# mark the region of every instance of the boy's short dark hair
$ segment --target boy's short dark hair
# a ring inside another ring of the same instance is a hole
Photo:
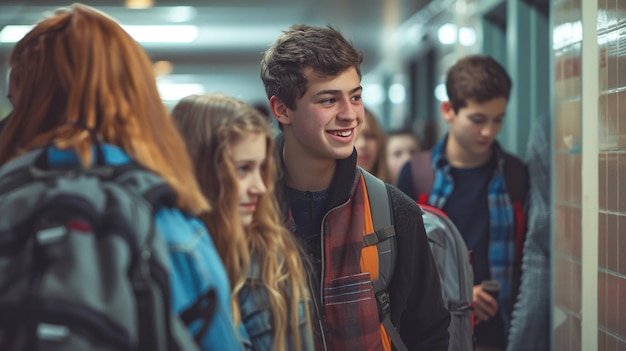
[[[503,97],[508,101],[512,84],[510,77],[504,68],[495,60],[489,56],[471,55],[461,59],[448,70],[446,80],[446,89],[449,100],[456,114],[462,108],[467,106],[467,101],[472,100],[478,103],[483,103],[495,98]]]
[[[362,53],[356,50],[350,41],[343,37],[341,33],[330,26],[320,27],[298,24],[292,26],[279,37],[272,47],[266,51],[261,61],[261,78],[264,84],[268,98],[275,96],[283,102],[289,109],[296,110],[296,101],[304,95],[308,87],[308,82],[304,72],[305,68],[310,68],[318,74],[326,76],[334,76],[351,67],[355,68],[361,78],[360,65],[363,59]]]

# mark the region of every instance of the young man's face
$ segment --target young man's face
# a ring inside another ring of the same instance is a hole
[[[356,69],[352,67],[332,77],[320,77],[311,69],[304,70],[308,80],[308,88],[303,97],[296,101],[296,110],[286,109],[286,117],[282,121],[285,131],[289,128],[296,145],[289,146],[298,148],[302,155],[320,159],[343,159],[348,157],[352,154],[355,141],[363,122],[364,114],[364,109],[361,99],[362,89]]]
[[[453,138],[455,143],[470,157],[474,156],[477,158],[483,157],[491,153],[491,146],[495,140],[497,135],[500,131],[506,110],[507,100],[503,97],[495,98],[483,103],[477,103],[472,100],[467,100],[467,106],[462,108],[456,114],[448,102],[442,103],[442,110],[444,118],[449,123],[449,138]]]

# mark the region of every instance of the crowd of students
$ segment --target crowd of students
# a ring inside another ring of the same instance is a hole
[[[0,166],[5,167],[29,152],[66,151],[73,155],[70,167],[89,168],[95,160],[94,138],[101,144],[106,164],[136,162],[163,179],[176,192],[174,205],[155,209],[154,224],[168,246],[171,308],[176,315],[200,300],[208,288],[216,290],[215,308],[207,334],[198,343],[203,350],[447,350],[449,314],[442,302],[440,284],[425,233],[410,171],[410,161],[420,150],[419,142],[411,132],[401,131],[385,134],[374,116],[363,107],[360,66],[363,55],[335,28],[297,25],[288,28],[265,53],[259,66],[272,117],[278,122],[280,133],[256,107],[220,94],[186,96],[170,111],[161,103],[149,59],[143,50],[114,20],[92,7],[76,4],[39,22],[13,49],[10,60],[9,98],[14,108],[0,136]],[[444,210],[459,228],[474,256],[475,281],[474,302],[478,348],[504,350],[519,282],[520,254],[514,228],[524,227],[525,203],[513,203],[507,190],[528,184],[506,184],[506,163],[520,161],[500,148],[495,139],[503,122],[511,84],[505,70],[489,57],[473,56],[459,61],[447,74],[448,100],[440,108],[450,130],[431,152],[434,182],[426,202]],[[387,289],[386,302],[372,290],[372,272],[363,268],[361,249],[366,231],[364,226],[366,191],[361,168],[384,180],[392,206],[395,268]],[[479,284],[485,279],[498,279],[503,287],[497,299],[483,292]],[[379,306],[387,304],[392,324],[381,324]],[[50,168],[68,167],[67,159],[48,158]]]

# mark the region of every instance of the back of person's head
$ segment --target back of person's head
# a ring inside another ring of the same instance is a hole
[[[266,117],[254,107],[232,97],[219,94],[190,95],[180,101],[172,111],[172,118],[186,141],[189,152],[196,167],[196,175],[204,194],[211,203],[220,204],[202,217],[210,231],[228,272],[235,295],[240,291],[247,277],[251,257],[256,257],[261,263],[261,274],[263,282],[268,291],[273,313],[275,340],[284,340],[288,332],[287,324],[298,325],[298,302],[308,298],[305,271],[300,259],[299,249],[291,235],[283,226],[274,190],[277,166],[274,154],[274,129]],[[264,136],[266,144],[266,159],[260,168],[266,192],[259,197],[252,223],[244,228],[238,218],[238,170],[232,159],[232,147],[244,138],[257,134]],[[297,341],[301,336],[297,327],[289,331],[295,334]],[[275,350],[286,350],[282,344],[273,346]],[[306,317],[310,314],[306,308]],[[236,313],[237,320],[241,317]]]
[[[102,142],[119,146],[134,159],[164,178],[178,194],[179,207],[197,213],[207,209],[208,205],[199,192],[184,145],[168,116],[158,93],[150,61],[140,46],[110,17],[88,6],[76,4],[69,8],[59,9],[50,17],[41,21],[15,45],[9,58],[10,72],[11,99],[14,109],[3,132],[0,144],[0,165],[26,151],[52,144],[62,149],[75,149],[84,167],[91,163],[93,139],[89,131],[94,131]]]
[[[377,119],[369,109],[365,108],[364,119],[363,126],[357,138],[355,145],[358,155],[357,162],[359,166],[376,176],[383,181],[389,181],[389,176],[387,167],[386,152],[386,135]],[[369,150],[368,144],[373,143],[374,148]]]
[[[268,98],[275,96],[279,99],[290,109],[295,110],[297,101],[305,94],[308,87],[305,70],[310,68],[315,73],[322,76],[335,76],[353,66],[361,77],[360,66],[364,56],[338,31],[331,26],[319,27],[300,24],[292,26],[280,36],[271,48],[266,51],[261,62],[261,77],[265,87]]]
[[[461,59],[448,70],[446,80],[446,89],[449,100],[456,114],[462,108],[467,107],[467,100],[472,100],[477,103],[483,103],[493,99],[502,97],[508,100],[510,95],[511,85],[512,85],[510,77],[504,68],[495,60],[489,56],[475,55],[470,55]]]

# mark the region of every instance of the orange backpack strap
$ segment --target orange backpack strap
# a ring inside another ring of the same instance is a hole
[[[396,245],[395,230],[393,226],[393,215],[390,197],[384,182],[367,172],[361,169],[366,188],[365,199],[365,229],[361,254],[361,271],[369,272],[378,306],[380,320],[382,324],[381,331],[385,350],[391,350],[390,340],[396,350],[401,351],[407,350],[397,330],[391,321],[390,312],[389,295],[387,289],[395,268],[397,250]]]

